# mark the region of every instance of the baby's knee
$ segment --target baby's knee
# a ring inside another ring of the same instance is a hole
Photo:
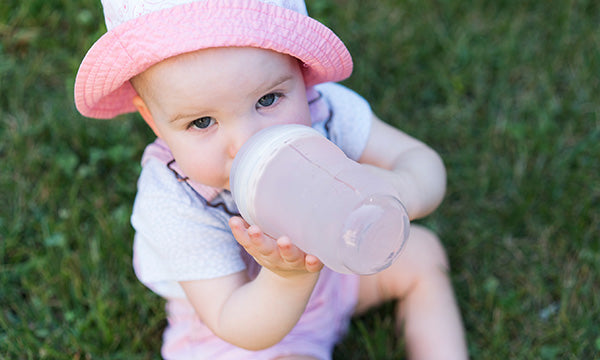
[[[439,272],[437,271],[447,272],[449,268],[449,263],[444,246],[438,236],[432,231],[426,228],[414,224],[411,228],[411,234],[408,240],[409,242],[408,247],[413,247],[413,255],[415,259],[418,259],[419,267],[426,272],[432,271]]]
[[[397,260],[387,269],[372,276],[361,277],[360,299],[357,311],[361,311],[373,305],[388,300],[404,298],[423,284],[434,285],[439,284],[439,280],[446,281],[448,270],[448,262],[444,248],[438,236],[433,232],[423,227],[412,224],[409,237],[404,249]]]

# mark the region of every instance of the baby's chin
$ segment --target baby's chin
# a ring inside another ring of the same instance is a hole
[[[197,179],[191,176],[190,175],[189,179],[194,182],[197,183],[207,186],[219,189],[224,189],[230,191],[231,192],[229,179],[227,179],[223,181],[217,181],[213,179],[213,181],[209,181],[206,179]]]

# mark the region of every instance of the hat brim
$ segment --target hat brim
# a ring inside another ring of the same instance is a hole
[[[348,77],[352,71],[352,59],[343,42],[328,28],[312,18],[288,9],[254,0],[207,0],[177,6],[148,14],[122,24],[104,34],[90,49],[81,64],[75,82],[75,99],[76,107],[82,115],[94,118],[111,118],[124,113],[136,111],[132,101],[136,93],[129,80],[158,62],[177,55],[202,49],[218,47],[255,47],[267,49],[294,56],[303,62],[302,69],[306,86],[331,81],[339,81]]]

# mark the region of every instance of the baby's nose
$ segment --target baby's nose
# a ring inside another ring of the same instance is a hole
[[[260,124],[253,123],[239,126],[232,131],[232,136],[230,140],[229,154],[233,159],[237,153],[246,141],[256,133],[263,128]]]

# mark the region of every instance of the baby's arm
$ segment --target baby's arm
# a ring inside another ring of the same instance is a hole
[[[230,225],[237,240],[257,261],[262,267],[257,277],[250,282],[245,271],[216,279],[187,281],[180,283],[200,318],[217,336],[237,346],[252,350],[264,349],[277,343],[293,328],[304,311],[323,265],[315,256],[307,255],[292,244],[289,238],[283,237],[276,240],[265,236],[256,225],[249,227],[240,217],[235,217],[230,220]]]
[[[374,165],[373,170],[390,181],[398,191],[400,199],[406,208],[411,219],[423,217],[432,212],[442,201],[446,186],[446,174],[444,165],[439,155],[425,144],[373,116],[372,126],[367,145],[358,162],[365,164]]]

